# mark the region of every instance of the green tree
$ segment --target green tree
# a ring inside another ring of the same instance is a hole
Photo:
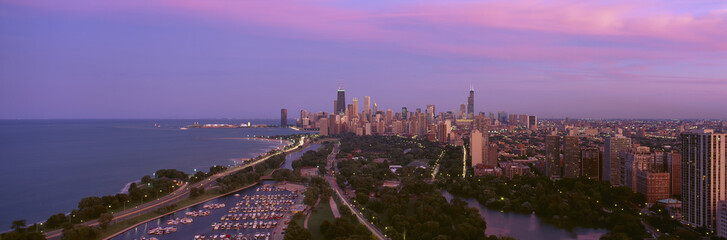
[[[38,232],[30,232],[32,231],[22,232],[13,231],[11,232],[6,233],[0,235],[0,239],[7,240],[44,240],[46,239],[44,235]]]
[[[26,226],[26,220],[22,219],[24,220],[16,220],[12,222],[11,228],[15,230],[15,231],[19,231],[23,229],[22,228]]]
[[[98,220],[99,223],[102,229],[105,229],[108,225],[113,219],[114,218],[113,214],[109,213],[104,213],[102,214],[101,214]]]
[[[62,213],[57,213],[59,214],[52,215],[47,219],[45,224],[46,226],[47,227],[52,229],[53,228],[59,227],[65,222],[67,222],[67,218],[66,215]]]
[[[310,240],[312,239],[312,235],[308,229],[305,229],[300,226],[294,221],[292,221],[288,227],[285,234],[284,239],[285,240]]]
[[[97,239],[100,235],[100,231],[98,228],[77,224],[69,228],[63,230],[63,234],[62,239],[75,240],[90,240]]]
[[[141,183],[146,184],[151,183],[152,180],[151,176],[147,175],[146,175],[142,177],[141,182]]]

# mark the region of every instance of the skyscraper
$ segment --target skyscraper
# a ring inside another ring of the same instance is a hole
[[[502,124],[507,123],[508,119],[508,113],[504,111],[498,111],[498,119]]]
[[[370,110],[371,106],[371,100],[370,96],[365,96],[364,99],[364,113],[365,115],[369,115],[371,114]]]
[[[637,191],[638,172],[650,170],[649,167],[650,160],[652,159],[652,155],[649,147],[639,146],[634,149],[630,149],[626,152],[621,153],[620,155],[625,157],[621,159],[623,167],[619,168],[623,170],[620,171],[621,185],[626,186],[630,188],[635,192]],[[668,186],[665,182],[665,186],[667,187],[667,194],[668,192]]]
[[[490,120],[483,116],[475,116],[472,122],[472,125],[473,129],[476,129],[483,133],[489,131],[490,121]]]
[[[467,118],[472,118],[474,115],[474,89],[471,87],[469,94],[467,108]]]
[[[343,88],[342,87],[338,89],[337,94],[337,104],[335,114],[345,114],[346,107],[345,98],[345,92]]]
[[[417,116],[417,128],[418,132],[417,135],[422,136],[426,136],[427,134],[427,129],[426,114],[420,113],[418,113]]]
[[[393,119],[393,115],[394,115],[392,110],[391,109],[387,109],[387,111],[385,113],[385,123],[387,124],[391,124],[391,123]]]
[[[405,121],[408,117],[408,112],[407,107],[402,107],[402,119],[405,119]]]
[[[437,140],[440,142],[447,143],[448,141],[448,135],[447,126],[445,122],[441,122],[438,124],[437,133]]]
[[[328,136],[329,134],[329,129],[328,118],[326,117],[324,117],[320,119],[318,125],[319,123],[319,134],[322,136]]]
[[[725,159],[727,134],[716,134],[710,129],[702,129],[681,133],[682,173],[682,210],[683,220],[693,227],[704,227],[710,229],[715,229],[715,224],[717,205],[719,201],[725,200],[727,163]]]
[[[470,153],[472,161],[471,162],[472,167],[476,167],[479,164],[483,164],[483,145],[484,145],[482,132],[477,129],[475,129],[471,132],[470,137]]]
[[[528,116],[528,126],[531,130],[536,131],[537,131],[537,117],[535,116]]]
[[[281,122],[280,127],[287,127],[287,109],[283,108],[282,110],[281,108]]]
[[[307,111],[305,110],[301,110],[300,115],[300,126],[306,128],[308,127],[308,123],[309,119],[308,118]]]
[[[577,136],[565,136],[563,139],[563,151],[564,169],[563,178],[575,178],[581,176],[581,162],[579,144],[579,140]]]
[[[307,118],[307,111],[305,110],[301,110],[300,114],[300,118],[302,122],[302,119]]]
[[[600,163],[599,161],[600,157],[600,150],[597,148],[586,148],[581,151],[581,161],[582,167],[581,173],[584,177],[597,180],[601,177],[599,175]]]
[[[465,104],[460,104],[460,108],[458,118],[462,119],[466,118],[467,113],[466,106]]]
[[[666,153],[668,171],[670,174],[670,195],[681,195],[682,193],[682,161],[681,154],[675,151]]]
[[[483,163],[485,168],[496,168],[498,163],[498,148],[496,144],[491,144],[487,143],[487,137],[485,137],[486,144],[483,148],[483,154],[484,158]]]
[[[359,112],[358,113],[359,107],[358,100],[357,98],[353,98],[352,103],[353,108],[352,111],[353,114],[352,117],[355,118],[358,116]]]
[[[617,137],[606,137],[604,144],[604,151],[602,172],[604,181],[609,181],[611,185],[620,185],[621,176],[620,175],[620,167],[619,152],[625,151],[631,147],[631,139],[620,135],[615,136]]]
[[[435,105],[427,105],[426,111],[427,115],[427,120],[428,124],[433,124],[434,122],[434,118],[436,113],[435,112]]]
[[[560,141],[561,137],[556,135],[550,135],[546,137],[546,175],[551,178],[556,177],[561,177],[560,154],[560,148],[561,146]]]

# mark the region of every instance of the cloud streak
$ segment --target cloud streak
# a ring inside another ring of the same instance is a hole
[[[341,6],[325,1],[242,1],[234,0],[206,1],[202,0],[122,1],[105,2],[80,0],[81,4],[71,4],[52,1],[13,1],[17,4],[71,11],[93,13],[108,11],[159,11],[221,21],[236,24],[268,28],[262,34],[309,39],[360,42],[371,42],[429,54],[454,54],[468,56],[510,59],[552,59],[556,56],[567,57],[576,62],[585,59],[613,58],[644,59],[670,57],[681,58],[673,51],[727,51],[727,21],[727,12],[719,9],[702,15],[685,12],[672,12],[665,8],[669,3],[665,1],[577,1],[573,0],[557,1],[535,0],[514,1],[504,0],[478,2],[462,1],[413,2],[409,4],[393,4],[372,9]],[[579,45],[588,42],[595,37],[600,38],[598,43],[585,46]]]
[[[10,5],[53,14],[104,20],[140,21],[144,25],[172,19],[177,31],[187,34],[184,24],[213,28],[212,34],[221,29],[242,35],[282,41],[296,46],[285,46],[285,51],[273,44],[257,43],[262,50],[254,51],[252,58],[269,60],[265,66],[272,72],[292,62],[299,68],[290,67],[291,79],[296,78],[298,69],[308,69],[310,76],[334,78],[352,74],[363,81],[372,77],[421,78],[436,83],[442,79],[455,79],[465,86],[479,81],[500,91],[525,88],[533,93],[551,89],[576,92],[581,88],[599,88],[599,95],[620,94],[627,88],[631,94],[647,88],[653,93],[670,89],[698,93],[727,91],[727,66],[727,3],[719,2],[707,3],[679,2],[664,0],[630,1],[622,0],[603,1],[581,0],[529,0],[368,2],[342,1],[178,0],[136,0],[114,1],[82,0],[55,1],[45,0],[0,0],[0,5]],[[232,39],[226,48],[211,45],[208,49],[222,55],[231,49],[244,53],[242,45],[249,44]],[[161,59],[178,51],[159,49]],[[333,46],[344,46],[345,53],[336,52]],[[407,79],[398,84],[405,85],[416,81]],[[151,50],[158,50],[158,45],[150,44]],[[15,36],[1,36],[0,41],[11,38]],[[198,54],[205,55],[207,49],[200,49]],[[236,68],[230,65],[231,76]],[[0,16],[9,12],[0,10]]]

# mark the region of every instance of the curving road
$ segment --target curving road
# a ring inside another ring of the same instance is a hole
[[[185,183],[172,193],[158,199],[114,214],[113,222],[117,222],[129,219],[157,209],[158,207],[185,199],[189,196],[190,187],[203,187],[206,189],[210,189],[214,187],[214,183],[216,183],[216,179],[226,176],[237,171],[263,162],[273,156],[283,153],[287,153],[296,150],[305,144],[305,137],[303,136],[295,147],[269,155],[260,159],[246,164],[233,167],[221,173],[216,174],[202,181],[192,184]],[[44,233],[47,240],[56,240],[61,238],[62,234],[62,229],[58,229]],[[81,224],[88,226],[95,226],[99,224],[97,220],[92,220]]]
[[[362,213],[355,209],[351,203],[348,200],[342,193],[342,191],[336,183],[335,177],[329,170],[328,173],[325,177],[331,187],[344,205],[355,215],[359,222],[365,226],[375,236],[379,239],[388,239],[383,232],[365,218]],[[327,169],[330,170],[331,166],[335,167],[335,172],[338,172],[337,164],[335,164],[335,158],[339,151],[339,144],[334,144],[334,149],[328,157]]]

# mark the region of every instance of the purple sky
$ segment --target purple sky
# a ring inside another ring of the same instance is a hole
[[[540,117],[605,118],[727,118],[727,2],[703,0],[516,1],[510,0],[478,1],[370,1],[146,0],[0,0],[0,118],[276,118],[284,106],[294,118],[299,110],[331,111],[338,84],[343,82],[349,104],[354,96],[363,104],[363,97],[368,94],[383,109],[415,108],[435,104],[438,111],[454,110],[465,101],[471,84],[476,90],[476,111],[535,114]]]

